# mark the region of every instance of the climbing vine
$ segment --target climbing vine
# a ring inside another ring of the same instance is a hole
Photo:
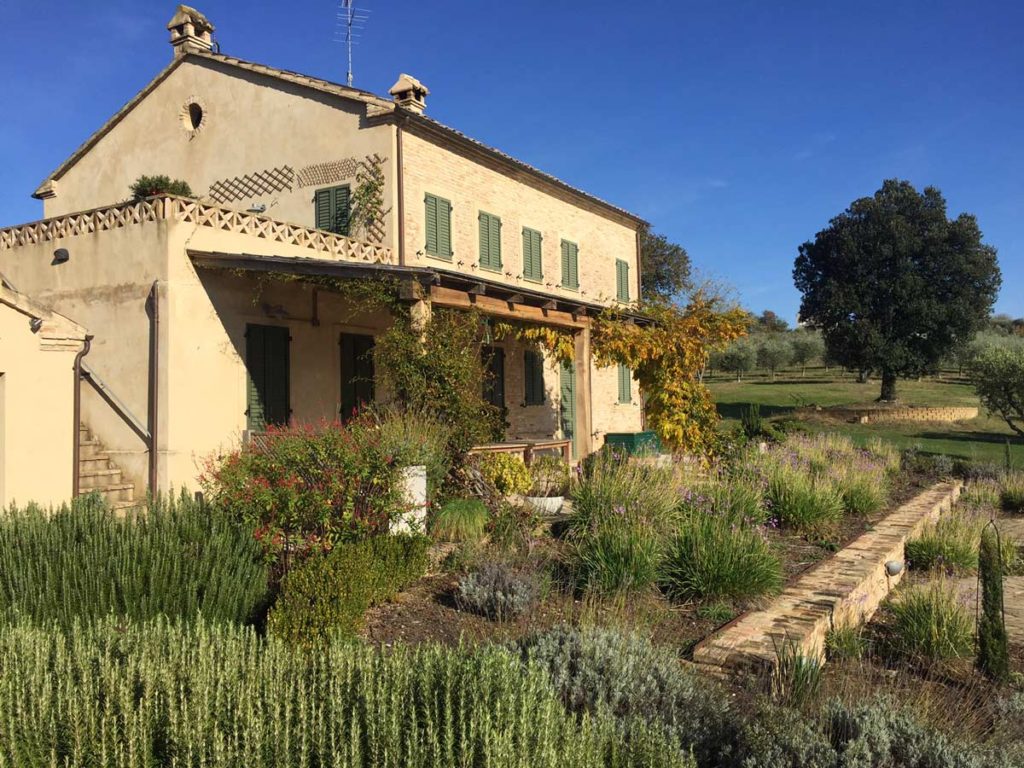
[[[509,338],[513,338],[525,344],[539,346],[560,363],[567,363],[573,361],[575,354],[575,337],[571,331],[552,327],[529,324],[502,322],[496,322],[491,327],[494,338],[498,340]]]
[[[350,219],[351,231],[362,235],[364,240],[379,244],[383,242],[385,235],[385,218],[391,209],[384,207],[384,195],[385,177],[382,167],[384,159],[377,154],[368,156],[359,162],[356,178],[356,185],[352,194]]]
[[[713,452],[716,444],[718,415],[709,391],[698,376],[706,366],[710,352],[745,334],[748,322],[747,313],[738,308],[727,308],[717,297],[697,291],[683,307],[658,299],[647,301],[630,310],[646,320],[637,323],[617,308],[609,308],[596,318],[592,330],[592,344],[595,363],[604,366],[618,363],[629,367],[644,393],[648,422],[668,448],[704,455]]]
[[[399,284],[394,278],[380,276],[356,279],[348,279],[324,275],[299,275],[283,272],[265,272],[255,273],[238,269],[228,269],[224,271],[237,277],[252,279],[255,285],[252,295],[252,304],[257,307],[263,300],[265,292],[271,286],[285,284],[306,284],[342,296],[345,300],[345,313],[338,319],[344,322],[360,315],[382,310],[386,310],[394,314],[407,314],[406,307],[399,298]]]

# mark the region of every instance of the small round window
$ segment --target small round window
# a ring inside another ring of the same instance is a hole
[[[188,120],[191,130],[198,130],[202,123],[204,115],[204,113],[201,105],[195,102],[190,102],[187,107],[187,114]]]
[[[201,100],[193,96],[185,101],[180,110],[179,117],[182,128],[190,137],[194,137],[200,130],[204,128],[208,119],[206,110]]]

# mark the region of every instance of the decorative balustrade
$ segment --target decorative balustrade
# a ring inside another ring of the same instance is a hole
[[[162,220],[178,221],[301,247],[341,260],[394,264],[393,252],[385,246],[367,243],[329,232],[280,221],[264,216],[201,203],[187,198],[166,196],[152,198],[139,202],[129,202],[89,211],[74,213],[19,226],[0,229],[0,250],[8,249]]]

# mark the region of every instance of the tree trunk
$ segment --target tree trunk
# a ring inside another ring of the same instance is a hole
[[[882,370],[882,376],[881,391],[879,399],[880,402],[896,402],[896,385],[897,379],[895,373],[887,370]]]
[[[857,381],[859,383],[867,383],[869,379],[870,371],[863,369],[858,370]]]

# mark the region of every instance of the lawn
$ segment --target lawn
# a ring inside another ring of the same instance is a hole
[[[857,383],[853,377],[826,374],[823,369],[809,369],[805,377],[797,371],[779,372],[774,382],[765,376],[749,377],[740,383],[730,378],[716,377],[708,382],[726,426],[737,423],[747,405],[757,403],[764,417],[780,417],[795,413],[813,430],[844,433],[860,443],[877,436],[891,441],[902,448],[916,447],[924,452],[943,454],[986,462],[1004,463],[1007,437],[1011,442],[1011,460],[1016,467],[1024,466],[1024,444],[1001,419],[989,417],[984,411],[974,420],[958,423],[863,424],[820,418],[802,409],[817,405],[822,407],[868,404],[878,396],[879,382]],[[909,405],[956,406],[978,406],[978,400],[969,384],[950,373],[941,378],[899,382],[898,393],[902,401]]]

